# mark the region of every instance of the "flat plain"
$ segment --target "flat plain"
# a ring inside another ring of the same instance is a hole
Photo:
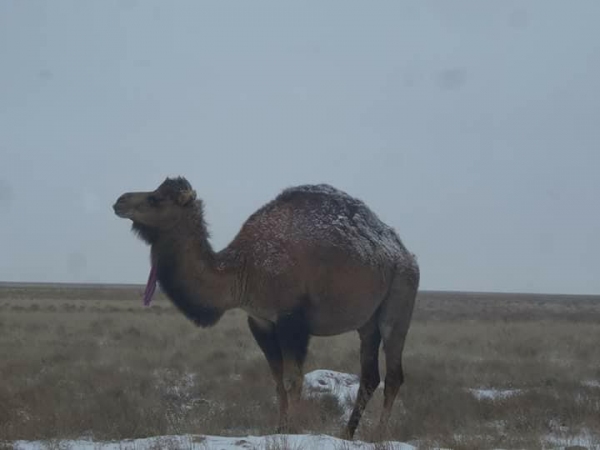
[[[212,329],[195,328],[160,293],[148,309],[141,305],[142,286],[9,284],[0,284],[0,441],[73,439],[118,440],[181,434],[236,436],[273,434],[278,417],[273,384],[264,358],[246,326],[245,314],[236,310],[229,313]],[[386,436],[375,436],[373,429],[381,408],[382,391],[376,391],[355,438],[365,441],[395,440],[426,448],[432,446],[459,449],[507,448],[550,448],[555,443],[600,447],[600,296],[580,296],[421,291],[404,353],[405,379]],[[322,369],[358,374],[358,335],[354,332],[335,337],[312,338],[305,372]],[[333,395],[305,400],[297,419],[305,433],[340,435],[343,409]]]

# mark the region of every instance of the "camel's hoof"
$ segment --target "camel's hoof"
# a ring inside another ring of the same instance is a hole
[[[351,441],[352,441],[354,437],[354,433],[350,430],[348,428],[344,428],[342,432],[340,434],[340,439]]]
[[[390,435],[390,428],[388,424],[387,423],[385,424],[379,424],[374,431],[374,436],[375,436],[377,440],[383,440],[387,439]]]
[[[279,425],[276,430],[276,433],[279,434],[296,434],[293,428],[293,427],[288,424],[283,424],[285,425]]]

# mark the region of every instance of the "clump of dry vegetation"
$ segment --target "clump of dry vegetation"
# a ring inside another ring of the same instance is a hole
[[[276,400],[267,364],[247,329],[243,313],[229,312],[218,326],[207,330],[197,329],[161,297],[150,309],[141,307],[140,287],[3,286],[0,292],[0,440],[74,438],[88,437],[98,440],[134,438],[188,433],[229,435],[272,434],[277,420]],[[421,292],[405,352],[406,381],[385,436],[372,434],[382,403],[381,389],[376,392],[356,436],[363,441],[398,440],[462,449],[491,448],[539,448],[541,439],[551,434],[567,436],[586,430],[600,435],[600,299],[591,297],[560,297]],[[312,339],[306,371],[323,368],[358,373],[358,337],[352,333],[336,337]],[[342,410],[331,397],[306,400],[297,418],[307,432],[338,434],[343,426]],[[511,396],[479,399],[468,389],[508,389],[515,393]],[[273,440],[273,449],[283,444]]]

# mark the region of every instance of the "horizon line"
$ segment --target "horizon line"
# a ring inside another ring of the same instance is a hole
[[[115,288],[119,289],[132,288],[144,288],[145,283],[121,283],[99,282],[61,282],[29,281],[0,281],[0,288],[13,287],[70,287],[87,289],[102,288]],[[508,295],[518,295],[529,296],[534,295],[557,296],[597,297],[600,297],[600,293],[596,294],[553,293],[547,292],[502,291],[468,290],[421,289],[418,292],[429,293],[483,294]]]

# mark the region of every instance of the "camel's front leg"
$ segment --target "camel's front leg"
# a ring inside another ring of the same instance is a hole
[[[284,367],[282,354],[276,332],[274,323],[253,318],[249,316],[248,321],[249,327],[256,341],[263,352],[268,363],[273,377],[276,384],[276,390],[279,403],[279,424],[276,432],[282,432],[287,429],[288,419],[288,400],[286,391],[284,386],[283,371]]]
[[[310,338],[308,326],[302,309],[288,314],[280,316],[275,327],[280,348],[282,353],[283,367],[283,381],[284,387],[289,403],[290,412],[293,417],[301,397],[303,382],[303,367],[306,357]]]
[[[291,430],[289,417],[300,400],[303,382],[303,365],[307,353],[309,341],[309,330],[302,310],[279,317],[276,323],[249,317],[248,322],[251,332],[268,361],[276,386],[280,410],[278,432],[287,432]]]

